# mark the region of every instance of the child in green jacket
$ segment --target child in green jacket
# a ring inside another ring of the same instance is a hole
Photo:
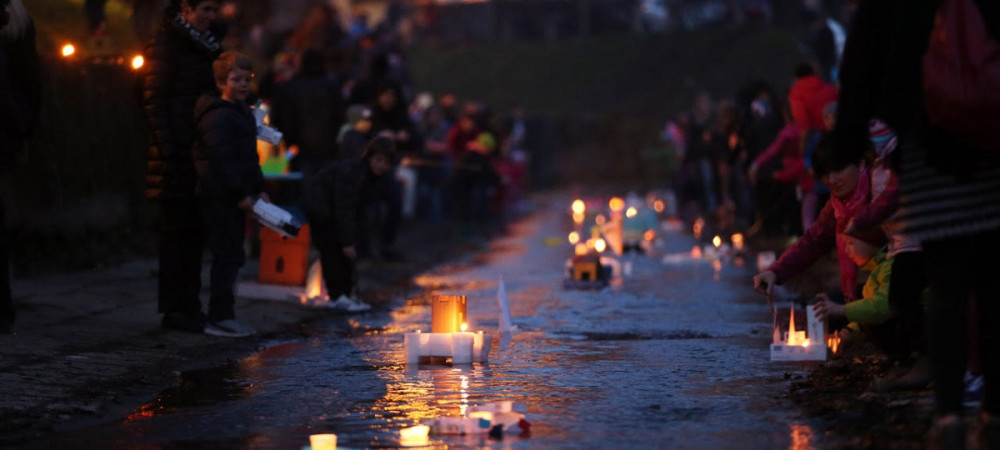
[[[845,320],[849,323],[840,331],[841,337],[845,342],[854,341],[869,340],[880,347],[884,347],[885,340],[891,336],[891,323],[893,313],[889,305],[888,298],[893,259],[887,257],[884,244],[885,236],[878,230],[860,230],[844,235],[847,252],[852,261],[862,269],[870,273],[863,287],[861,298],[842,305],[831,300],[824,293],[818,296],[821,300],[817,303],[816,310],[817,317],[824,319],[832,319],[831,328],[838,319]]]

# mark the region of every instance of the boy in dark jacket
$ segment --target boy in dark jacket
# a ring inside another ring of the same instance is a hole
[[[378,188],[380,178],[391,172],[397,156],[395,144],[391,138],[379,135],[369,143],[361,158],[344,160],[326,166],[305,183],[302,205],[309,221],[312,240],[320,252],[322,272],[331,301],[329,307],[351,311],[362,311],[370,309],[369,305],[351,296],[356,280],[355,262],[358,256],[355,246],[363,211],[371,202]]]
[[[213,257],[210,282],[211,288],[206,334],[233,337],[249,336],[256,332],[250,327],[234,319],[234,286],[239,268],[244,264],[243,242],[245,234],[245,213],[250,211],[257,197],[267,200],[267,195],[261,192],[263,178],[256,149],[256,122],[245,100],[251,91],[252,65],[247,56],[231,51],[222,54],[213,64],[213,73],[221,96],[203,95],[196,105],[197,137],[194,148],[195,165],[198,175],[197,193],[200,207],[208,229],[208,244]]]

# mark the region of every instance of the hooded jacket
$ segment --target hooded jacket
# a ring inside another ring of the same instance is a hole
[[[363,207],[368,204],[373,195],[374,181],[378,178],[370,169],[369,161],[363,157],[329,163],[315,175],[306,179],[303,186],[303,193],[300,205],[312,223],[330,222],[336,228],[335,235],[342,246],[354,245]]]
[[[256,149],[256,123],[250,110],[246,105],[230,102],[215,96],[204,95],[198,100],[194,115],[197,121],[197,136],[194,147],[194,165],[197,171],[198,179],[196,191],[199,197],[213,201],[235,204],[247,196],[254,196],[261,192],[263,178]]]
[[[178,12],[177,8],[167,8],[163,24],[143,53],[147,62],[143,82],[143,93],[142,104],[149,131],[149,142],[145,188],[146,197],[152,199],[176,199],[193,198],[197,178],[192,160],[192,147],[195,137],[195,121],[193,113],[196,102],[202,94],[215,92],[216,88],[212,72],[212,63],[221,53],[221,47],[208,45],[197,40],[176,20]],[[223,34],[222,30],[212,28],[208,33],[218,41]]]
[[[795,81],[790,90],[788,96],[789,104],[794,121],[802,132],[812,129],[822,131],[825,127],[823,121],[823,110],[826,105],[837,100],[838,92],[836,87],[825,82],[815,75],[808,75]]]

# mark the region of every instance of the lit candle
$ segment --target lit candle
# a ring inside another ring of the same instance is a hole
[[[400,429],[400,438],[410,438],[425,437],[429,435],[430,427],[426,425],[417,425],[411,427]]]
[[[742,251],[744,243],[744,238],[742,234],[736,233],[731,236],[731,240],[733,247],[736,251]]]
[[[432,297],[432,333],[448,333],[460,331],[460,325],[466,321],[466,297],[461,295],[440,295]]]
[[[312,450],[335,450],[337,446],[337,434],[314,434],[310,436],[310,446]]]

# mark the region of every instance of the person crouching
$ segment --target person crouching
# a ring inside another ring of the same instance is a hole
[[[361,158],[346,159],[328,164],[315,175],[305,180],[301,205],[310,224],[312,241],[319,251],[323,277],[331,302],[329,307],[354,312],[369,310],[370,306],[352,295],[357,282],[356,262],[358,255],[356,244],[362,218],[362,213],[375,198],[381,177],[391,172],[397,159],[396,146],[391,138],[380,135],[368,143]]]

